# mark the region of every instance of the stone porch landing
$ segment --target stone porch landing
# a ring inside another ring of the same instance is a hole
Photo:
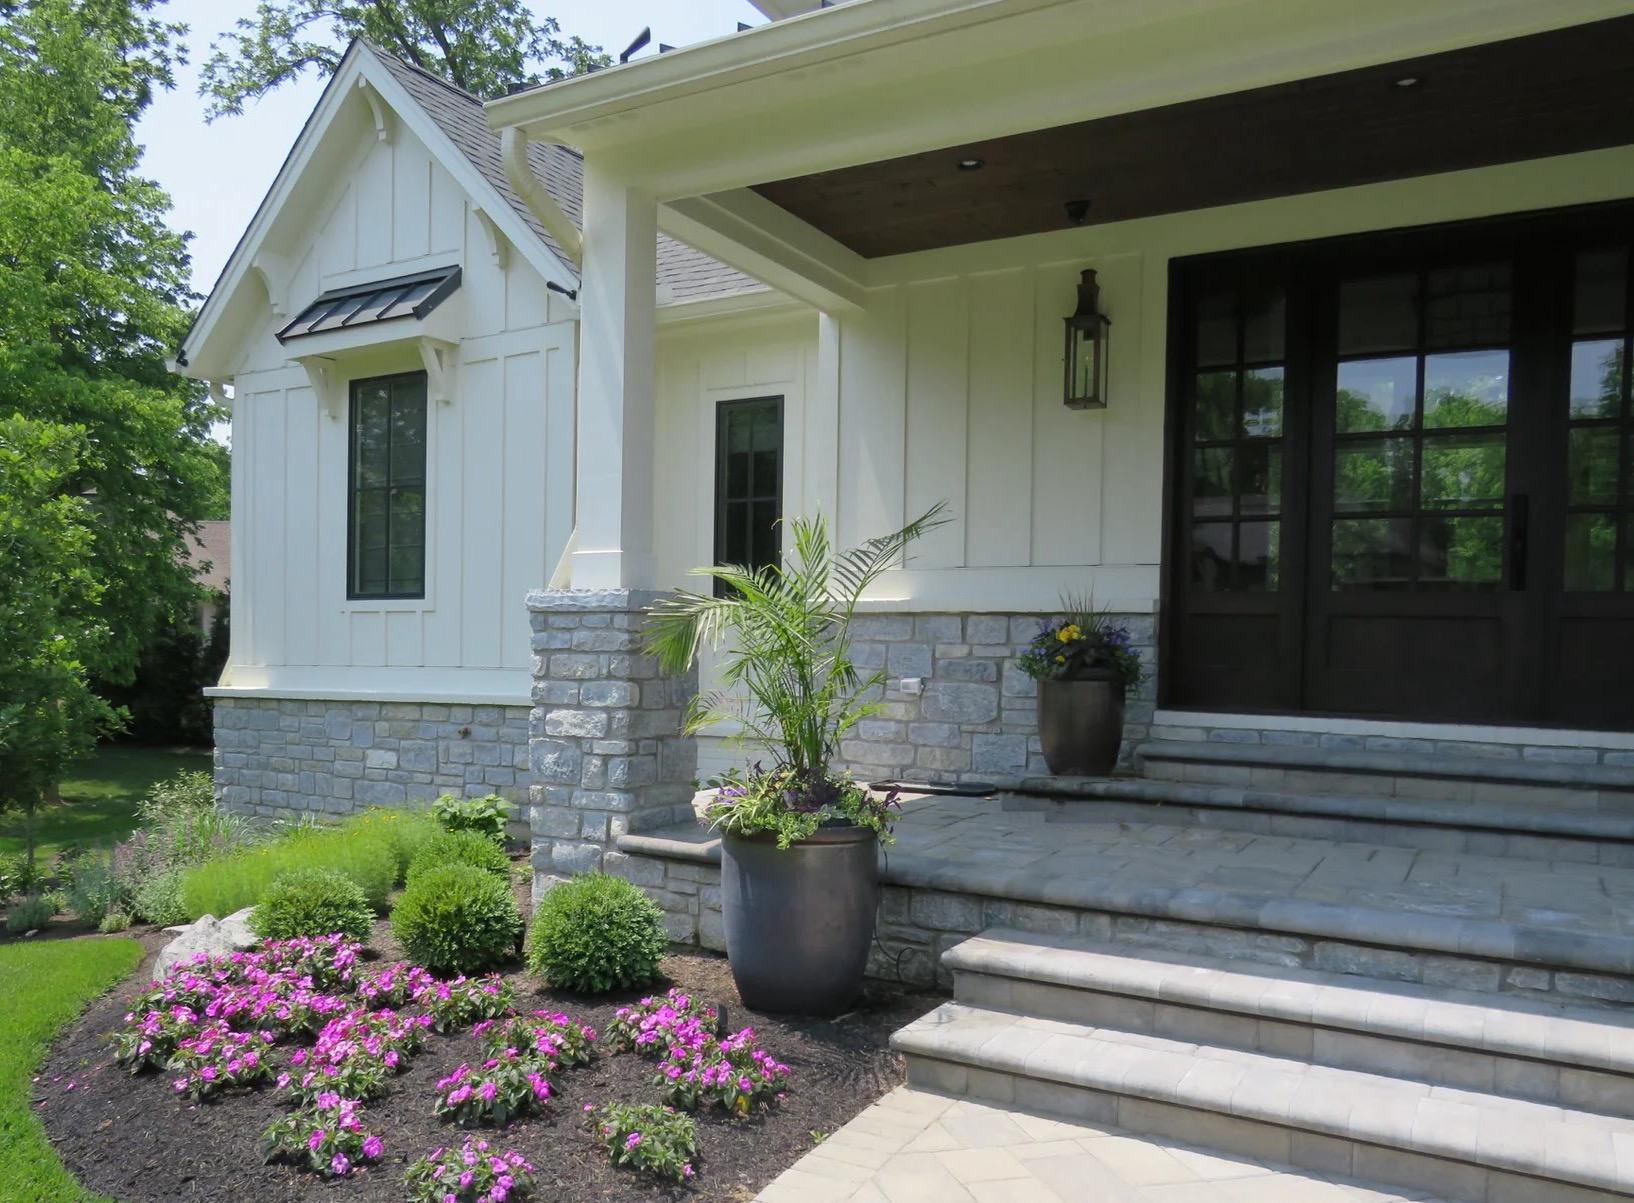
[[[1003,799],[921,796],[906,799],[897,842],[886,855],[879,937],[871,973],[917,984],[948,980],[940,954],[970,935],[995,926],[1251,962],[1456,988],[1613,1005],[1634,1003],[1634,868],[1276,835],[1088,815],[1074,822],[1051,822],[1045,814],[1005,809]],[[645,886],[666,912],[672,939],[722,948],[717,839],[691,824],[620,837],[605,867]]]

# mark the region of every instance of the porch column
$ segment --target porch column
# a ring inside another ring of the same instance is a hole
[[[652,541],[655,407],[654,374],[657,208],[653,195],[627,185],[588,156],[585,164],[577,460],[577,547],[571,563],[572,588],[599,590],[649,588],[657,583]]]

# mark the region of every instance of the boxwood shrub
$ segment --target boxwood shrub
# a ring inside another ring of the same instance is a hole
[[[318,868],[290,870],[280,875],[261,898],[249,918],[249,927],[266,940],[284,940],[299,937],[316,937],[338,933],[359,941],[366,940],[372,932],[375,916],[364,893],[352,879],[336,871]]]
[[[409,960],[439,975],[480,973],[513,959],[519,950],[522,924],[508,881],[471,865],[451,864],[418,871],[399,898],[392,912],[391,930]]]
[[[591,994],[645,985],[659,978],[658,965],[667,945],[662,925],[662,912],[641,890],[623,879],[594,872],[560,884],[546,893],[537,908],[529,941],[528,966],[554,987]]]

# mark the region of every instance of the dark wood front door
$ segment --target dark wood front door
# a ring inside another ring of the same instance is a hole
[[[1171,553],[1166,571],[1163,700],[1176,706],[1507,723],[1553,723],[1634,730],[1634,428],[1629,396],[1633,206],[1309,245],[1176,263],[1172,288]]]

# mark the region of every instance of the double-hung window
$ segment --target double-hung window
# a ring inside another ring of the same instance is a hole
[[[352,381],[350,392],[349,516],[348,531],[348,596],[352,599],[422,599],[425,595],[425,547],[427,384],[424,372]]]
[[[717,407],[715,503],[715,563],[761,568],[779,562],[783,434],[782,397],[721,402]]]

